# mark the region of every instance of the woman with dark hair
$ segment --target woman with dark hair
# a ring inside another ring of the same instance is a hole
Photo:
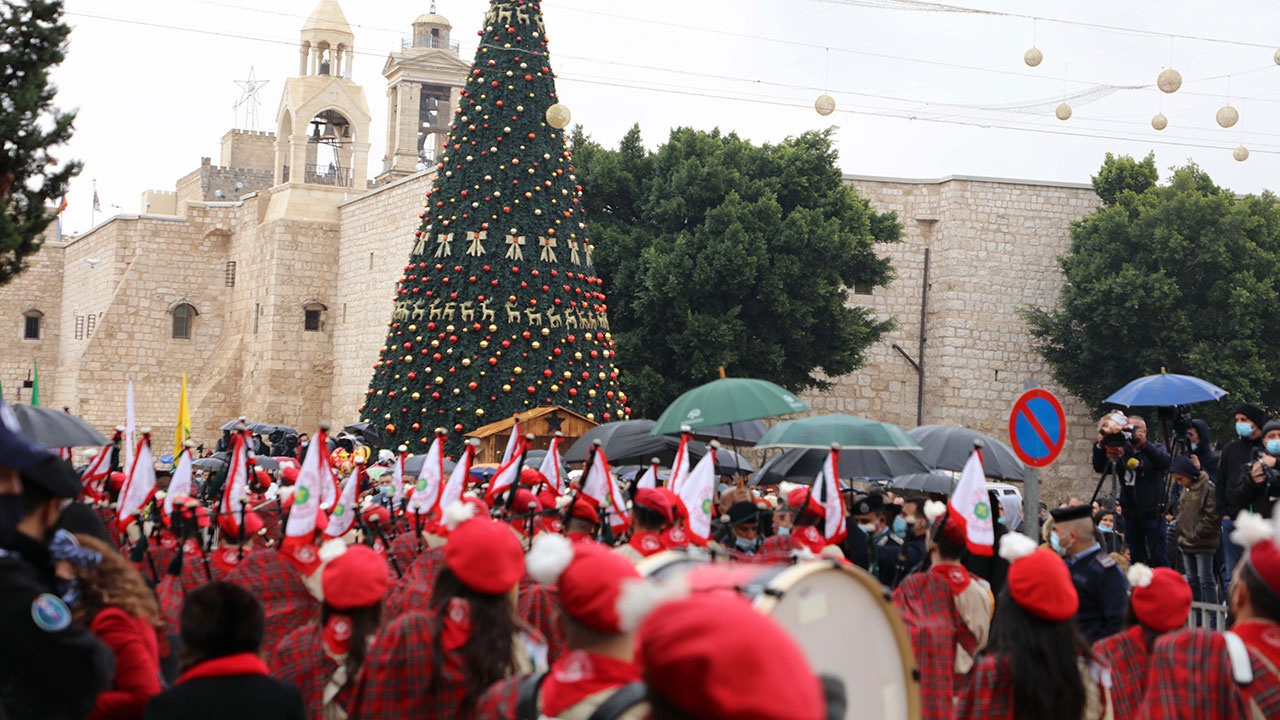
[[[1094,644],[1093,651],[1098,660],[1109,666],[1112,683],[1111,695],[1116,720],[1126,720],[1137,717],[1147,684],[1150,652],[1159,636],[1183,627],[1189,615],[1193,596],[1187,580],[1169,568],[1150,568],[1142,564],[1134,564],[1127,573],[1132,590],[1126,610],[1124,631],[1102,639]]]
[[[74,619],[89,628],[115,654],[116,662],[111,688],[99,694],[89,718],[93,720],[136,720],[140,718],[149,699],[161,691],[160,661],[162,637],[157,632],[163,625],[156,599],[137,570],[129,562],[106,543],[91,535],[76,535],[75,540],[85,552],[78,553],[80,557],[96,556],[98,562],[72,561],[80,600],[73,613]]]
[[[293,683],[302,691],[307,719],[312,720],[342,720],[348,716],[346,708],[371,641],[381,623],[383,602],[388,586],[387,562],[377,553],[365,545],[346,546],[342,541],[332,541],[321,548],[320,553],[325,562],[321,580],[324,598],[319,623],[310,623],[287,635],[275,649],[270,664],[277,678]]]
[[[268,668],[260,656],[264,633],[264,613],[262,605],[252,593],[229,582],[213,582],[195,589],[186,596],[181,619],[181,638],[183,642],[183,672],[173,687],[152,698],[147,705],[143,720],[301,720],[304,716],[301,696],[296,686],[268,676]]]
[[[546,647],[523,631],[517,619],[517,591],[524,572],[523,547],[508,525],[474,515],[475,505],[456,503],[445,511],[446,526],[451,528],[444,552],[445,566],[439,572],[426,611],[411,611],[392,622],[379,634],[361,672],[349,710],[352,720],[446,719],[470,717],[481,692],[498,680],[546,667]]]
[[[1000,555],[1010,561],[1006,588],[998,597],[987,650],[980,654],[955,707],[953,718],[1064,720],[1097,720],[1111,717],[1109,693],[1101,681],[1104,670],[1093,662],[1089,646],[1072,619],[1079,607],[1079,599],[1064,561],[1054,552],[1036,548],[1034,541],[1020,534],[1009,533],[1001,540]]]

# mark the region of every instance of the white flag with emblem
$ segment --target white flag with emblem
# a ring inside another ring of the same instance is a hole
[[[688,530],[700,543],[704,543],[709,539],[714,501],[714,494],[717,476],[715,469],[715,447],[708,447],[707,452],[689,474],[676,491],[687,509],[689,516]]]
[[[657,462],[652,462],[637,482],[636,489],[655,489],[657,486],[658,472],[659,466]]]
[[[667,485],[674,492],[678,494],[685,480],[690,474],[690,459],[687,446],[691,438],[690,433],[682,433],[681,439]]]
[[[562,462],[560,447],[563,438],[559,436],[552,437],[550,446],[542,462],[539,470],[547,479],[553,490],[558,494],[563,493],[564,489]]]
[[[838,450],[832,449],[828,453],[823,469],[815,480],[813,492],[826,513],[823,534],[829,544],[840,544],[847,535],[845,508],[839,486],[838,463]]]
[[[294,500],[289,515],[285,534],[290,537],[303,537],[310,538],[314,532],[317,513],[320,505],[321,489],[326,484],[332,487],[332,474],[329,468],[329,458],[326,433],[322,430],[318,430],[308,446],[295,486]]]
[[[414,487],[414,491],[407,506],[407,511],[414,514],[425,515],[430,514],[437,506],[442,488],[445,480],[443,466],[443,436],[437,434],[428,450]]]
[[[475,445],[468,443],[465,448],[462,456],[457,463],[442,491],[439,502],[439,507],[446,508],[459,501],[465,488],[474,456]]]
[[[184,448],[181,453],[175,470],[165,496],[163,505],[165,516],[172,516],[173,504],[176,497],[190,495],[192,480],[192,462],[189,448]]]
[[[149,436],[145,435],[139,440],[132,468],[120,495],[117,511],[117,520],[122,528],[130,520],[132,515],[143,507],[154,493],[156,484],[156,474],[149,443]]]
[[[965,530],[966,546],[971,553],[988,557],[993,555],[994,537],[994,519],[985,480],[980,453],[975,449],[966,463],[960,479],[948,503],[950,512],[946,516],[946,522],[962,522]]]
[[[324,532],[327,537],[337,538],[347,533],[353,525],[356,514],[360,511],[356,501],[360,478],[360,467],[357,463],[343,485],[337,501],[330,515],[330,520]]]

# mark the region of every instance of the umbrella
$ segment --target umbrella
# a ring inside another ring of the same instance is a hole
[[[365,443],[375,448],[380,448],[387,447],[387,439],[382,429],[368,422],[358,422],[344,426],[344,431],[352,435],[362,438]]]
[[[291,433],[297,435],[295,428],[279,424],[272,424],[252,422],[246,422],[244,423],[251,434],[268,436],[276,431],[282,431],[287,434]],[[220,430],[225,431],[235,430],[237,425],[242,421],[238,419],[229,422],[220,427]]]
[[[920,444],[898,426],[848,415],[833,414],[805,418],[778,423],[769,429],[757,444],[757,448],[777,447],[828,448],[835,442],[844,448],[878,450],[921,450]]]
[[[530,467],[537,469],[545,458],[547,451],[538,449],[540,450],[529,450],[525,455],[524,462],[526,467]]]
[[[902,490],[910,490],[929,493],[951,494],[958,480],[949,475],[934,472],[916,473],[895,477],[889,485],[889,489]]]
[[[920,451],[906,451],[845,449],[840,452],[838,469],[842,479],[849,478],[887,478],[917,472],[928,472],[929,468],[924,462]],[[753,485],[775,485],[784,481],[808,484],[812,482],[822,468],[827,456],[827,450],[792,448],[772,457],[759,470],[752,479]]]
[[[490,480],[493,476],[497,474],[500,466],[496,463],[474,464],[470,469],[469,474],[471,478],[479,481],[486,482]]]
[[[987,435],[960,426],[950,425],[925,425],[913,429],[908,432],[923,448],[923,460],[931,467],[945,470],[962,471],[974,448],[974,440],[980,440],[983,444],[982,453],[984,476],[1023,482],[1025,467],[1008,445]]]
[[[685,392],[680,396],[662,413],[651,433],[657,435],[678,433],[685,424],[695,430],[712,426],[809,411],[809,406],[787,390],[769,381],[749,378],[722,378]]]
[[[644,464],[656,455],[662,463],[672,461],[680,440],[669,436],[651,434],[656,422],[651,420],[641,419],[606,423],[589,430],[564,452],[562,459],[568,463],[585,463],[588,450],[598,438],[610,463],[617,465]]]
[[[720,440],[729,440],[734,443],[755,444],[765,434],[766,426],[762,421],[757,419],[698,428],[691,433],[694,438],[705,442],[713,439]]]
[[[255,458],[256,467],[269,471],[280,471],[280,463],[274,458],[269,456],[257,455]]]
[[[1226,395],[1226,391],[1208,382],[1192,376],[1169,374],[1162,369],[1162,373],[1136,379],[1107,398],[1105,402],[1126,406],[1155,407],[1168,407],[1214,400]]]
[[[411,456],[405,459],[404,477],[415,477],[420,473],[426,457],[426,453]],[[443,464],[445,473],[452,472],[457,463],[446,458]]]
[[[216,472],[224,469],[227,465],[226,461],[220,458],[211,456],[209,457],[197,459],[192,462],[192,467],[198,469],[202,469]]]
[[[108,440],[87,423],[79,418],[64,411],[35,406],[16,404],[11,407],[17,419],[21,434],[29,440],[47,448],[90,446],[102,446],[108,444]]]
[[[751,474],[755,472],[755,467],[739,454],[726,448],[719,448],[716,452],[715,472],[720,475],[738,476]],[[705,446],[698,448],[691,443],[689,452],[691,461],[695,463],[706,453]]]

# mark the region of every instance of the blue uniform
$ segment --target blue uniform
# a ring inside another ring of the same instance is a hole
[[[1119,632],[1123,629],[1123,625],[1129,587],[1128,582],[1116,561],[1102,550],[1100,545],[1095,545],[1076,556],[1067,560],[1079,599],[1079,608],[1076,618],[1082,632],[1090,643]]]

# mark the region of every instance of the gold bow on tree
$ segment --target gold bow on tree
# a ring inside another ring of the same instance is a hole
[[[556,256],[554,250],[557,243],[555,237],[539,237],[538,240],[541,247],[541,260],[545,262],[556,262]]]
[[[451,244],[453,237],[453,233],[442,233],[437,235],[437,240],[438,247],[435,253],[434,257],[443,257],[451,255]]]
[[[524,236],[506,235],[506,243],[510,246],[505,256],[507,259],[523,260],[522,246],[526,245]]]
[[[482,241],[487,239],[487,231],[483,230],[477,232],[473,231],[467,232],[467,238],[469,242],[467,253],[469,255],[478,257],[486,252]]]

